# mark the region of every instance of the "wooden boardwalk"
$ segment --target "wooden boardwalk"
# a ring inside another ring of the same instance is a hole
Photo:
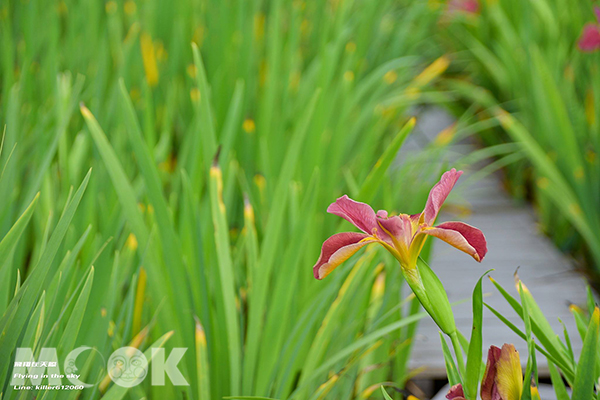
[[[513,295],[518,297],[513,275],[517,268],[520,277],[531,291],[556,333],[563,333],[559,318],[566,324],[575,350],[579,354],[581,345],[574,321],[568,309],[569,303],[586,304],[585,280],[575,271],[569,259],[555,248],[548,238],[542,235],[537,228],[534,211],[530,206],[516,203],[503,191],[498,177],[490,176],[477,183],[477,187],[463,188],[462,196],[468,203],[471,211],[469,216],[458,216],[441,213],[438,222],[459,219],[481,229],[486,236],[488,243],[488,254],[482,263],[478,264],[467,255],[438,240],[435,244],[431,265],[445,286],[451,302],[469,298],[480,275],[487,270],[493,268],[491,276]],[[429,318],[420,323],[410,364],[411,368],[426,368],[418,377],[442,379],[446,376],[438,328]],[[526,343],[510,330],[488,310],[484,308],[484,340],[485,352],[491,344],[500,346],[504,343],[514,343],[521,354],[526,355]],[[524,330],[523,324],[516,314],[487,278],[485,278],[483,290],[490,295],[484,300],[498,310],[517,326]],[[421,117],[421,129],[415,132],[425,138],[449,125],[448,118],[436,111],[433,116]],[[458,328],[469,338],[471,328],[472,314],[470,301],[454,307]],[[538,352],[538,361],[541,376],[547,375],[547,365],[545,359]],[[469,171],[465,171],[461,181],[469,177]]]

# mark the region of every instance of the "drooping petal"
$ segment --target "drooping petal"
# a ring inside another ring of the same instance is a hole
[[[578,42],[578,46],[581,51],[588,52],[592,52],[600,49],[600,26],[592,23],[587,23],[584,27],[581,35]]]
[[[520,400],[521,395],[523,388],[523,375],[518,351],[515,348],[512,344],[504,344],[501,351],[500,357],[496,365],[497,371],[495,380],[498,388],[498,392],[502,400]]]
[[[370,235],[354,232],[345,232],[333,235],[323,243],[320,256],[313,268],[314,277],[319,280],[325,277],[338,266],[353,255],[366,244],[376,241]]]
[[[463,388],[461,384],[457,384],[453,386],[452,386],[448,392],[445,397],[449,400],[465,400]]]
[[[444,173],[438,183],[431,189],[423,214],[424,220],[422,221],[428,225],[432,225],[436,218],[442,205],[457,181],[463,172],[453,169]]]
[[[472,256],[476,261],[481,262],[487,253],[487,243],[484,234],[478,229],[470,225],[460,222],[446,222],[434,227],[426,227],[422,228],[422,232],[429,235],[434,236],[440,239]]]
[[[596,5],[594,6],[594,10],[597,20],[597,22],[600,23],[600,7]]]
[[[489,349],[488,353],[488,357],[485,370],[484,377],[481,384],[481,400],[501,400],[499,395],[497,389],[495,382],[496,370],[497,363],[500,357],[501,353],[501,349],[497,347],[492,345]]]
[[[327,212],[337,215],[345,219],[367,234],[372,234],[373,228],[378,228],[376,214],[372,208],[367,204],[351,200],[346,194],[338,199],[328,207]]]

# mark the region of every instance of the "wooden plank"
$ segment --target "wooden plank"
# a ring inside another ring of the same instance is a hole
[[[458,196],[454,192],[449,199],[450,203],[460,197],[470,203],[471,215],[440,215],[439,221],[460,220],[480,228],[487,237],[489,253],[481,265],[463,253],[436,239],[431,265],[442,281],[452,302],[470,298],[474,286],[481,273],[490,268],[496,269],[490,275],[514,296],[518,297],[513,275],[517,268],[520,277],[530,290],[556,333],[562,337],[562,327],[559,318],[566,324],[577,357],[581,348],[581,342],[568,307],[571,303],[584,305],[586,301],[585,279],[576,272],[570,260],[556,249],[549,239],[541,234],[537,228],[535,214],[530,206],[514,202],[502,189],[499,179],[492,175],[477,183],[477,187],[464,190]],[[420,323],[410,363],[411,368],[426,367],[419,377],[442,379],[446,376],[437,326],[428,318]],[[526,344],[522,340],[486,309],[484,313],[484,344],[486,348],[493,344],[499,347],[504,343],[513,343],[522,354],[527,353]],[[523,330],[523,325],[516,314],[487,278],[484,282],[484,293],[489,293],[485,300]],[[471,328],[471,303],[457,305],[454,310],[458,328],[468,336]],[[439,131],[448,125],[448,118],[433,117],[443,122],[437,124],[428,122],[427,126],[419,131],[428,139],[436,136],[422,130],[433,129]],[[540,374],[547,377],[547,362],[540,354],[538,358]],[[464,154],[474,149],[471,145],[461,147],[457,151]],[[460,181],[467,181],[471,172],[466,171]]]
[[[519,275],[531,291],[557,334],[562,334],[562,328],[557,318],[561,318],[566,324],[577,353],[581,347],[574,322],[568,309],[570,303],[585,304],[585,280],[574,272],[569,260],[557,250],[547,238],[540,235],[531,225],[533,221],[532,210],[527,207],[513,205],[512,207],[501,207],[488,214],[488,209],[476,207],[470,217],[462,220],[480,228],[487,236],[489,252],[481,266],[462,253],[441,241],[435,244],[431,265],[443,283],[452,302],[469,298],[479,275],[487,269],[495,268],[491,275],[514,296],[518,295],[514,282],[513,273],[519,267]],[[429,319],[420,324],[411,361],[411,368],[426,367],[420,377],[442,378],[446,375],[437,326]],[[493,344],[498,346],[513,342],[520,352],[526,353],[526,344],[486,309],[484,315],[484,344],[486,348]],[[509,305],[499,294],[487,278],[484,282],[484,293],[491,293],[485,300],[522,329],[523,325]],[[465,334],[469,334],[471,322],[471,303],[463,303],[454,308],[458,328]],[[547,375],[547,363],[541,355],[538,360],[540,372]],[[440,221],[458,219],[454,216],[442,214]]]

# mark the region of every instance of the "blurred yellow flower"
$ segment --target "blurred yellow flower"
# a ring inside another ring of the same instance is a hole
[[[140,41],[144,67],[145,71],[146,77],[147,82],[150,87],[154,87],[158,84],[159,76],[154,45],[150,36],[147,32],[143,32],[140,38]]]
[[[201,47],[205,37],[205,27],[201,25],[195,29],[192,40],[195,44],[196,43],[199,48]]]
[[[197,67],[193,64],[189,64],[186,69],[187,74],[192,78],[195,78],[197,73]]]
[[[419,88],[415,87],[408,87],[405,91],[405,93],[404,93],[407,98],[413,100],[418,98],[421,92]]]
[[[395,82],[396,81],[398,76],[396,72],[397,71],[391,70],[387,72],[386,72],[383,78],[383,79],[387,84],[391,84]]]
[[[111,14],[116,12],[117,10],[117,4],[115,1],[111,0],[112,1],[108,1],[105,5],[105,9],[108,14]]]
[[[259,174],[256,174],[254,177],[254,182],[255,184],[258,188],[261,193],[265,191],[264,190],[266,186],[266,180],[263,175]]]
[[[199,320],[196,321],[195,338],[196,342],[200,344],[201,346],[206,347],[206,344],[207,345],[205,332]]]
[[[573,82],[574,80],[575,74],[572,65],[568,65],[565,67],[564,74],[565,79],[569,81],[569,82]]]
[[[141,99],[141,95],[140,90],[136,88],[132,88],[130,91],[130,97],[132,101],[132,102],[136,103],[137,102]]]
[[[371,302],[375,302],[376,301],[382,297],[385,291],[385,272],[382,271],[382,272],[378,274],[373,285],[372,289],[371,298]]]
[[[109,324],[108,328],[107,333],[109,337],[113,337],[114,335],[115,324],[114,321],[110,321]]]
[[[131,250],[134,251],[136,250],[138,246],[138,242],[136,236],[132,233],[131,232],[126,241],[126,247]]]
[[[192,102],[196,102],[200,101],[201,97],[201,94],[198,88],[192,88],[190,91],[190,97],[192,101]]]
[[[255,219],[254,211],[249,199],[245,198],[244,205],[244,217],[249,221],[253,223],[254,223]]]
[[[124,3],[124,12],[128,15],[132,15],[136,13],[137,7],[134,1],[133,0],[129,0]]]
[[[174,154],[169,154],[169,155],[166,160],[160,163],[159,166],[159,170],[169,173],[173,173],[175,169],[177,164],[177,159],[172,155]]]
[[[68,8],[65,2],[66,1],[60,1],[57,6],[57,11],[59,15],[66,15],[68,12]]]
[[[248,118],[246,119],[245,119],[242,125],[243,130],[247,133],[254,133],[255,129],[255,123],[253,119]]]
[[[267,76],[268,70],[268,66],[266,60],[262,60],[259,67],[259,84],[261,87],[265,84]]]
[[[412,86],[420,88],[430,83],[434,79],[441,75],[447,69],[450,64],[450,60],[448,56],[445,55],[438,58],[421,72],[413,81]]]
[[[514,122],[513,118],[508,112],[503,109],[498,109],[496,112],[496,117],[499,121],[504,129],[508,130],[513,126]]]
[[[437,10],[440,6],[441,4],[440,0],[428,0],[428,4],[427,4],[429,9],[433,11]]]
[[[310,34],[311,28],[310,22],[308,19],[304,19],[301,23],[300,29],[301,31],[302,36],[308,36],[309,32]]]
[[[592,89],[589,89],[587,92],[584,103],[585,111],[586,118],[589,125],[591,126],[595,125],[596,120],[595,109],[595,104],[594,93]]]
[[[537,179],[537,186],[541,189],[547,189],[550,183],[547,177],[541,177]]]
[[[570,213],[575,216],[580,216],[582,213],[582,211],[578,204],[574,203],[571,203],[568,208]]]
[[[263,13],[259,13],[254,16],[254,37],[256,41],[260,40],[264,37],[266,16]]]
[[[435,144],[439,146],[444,146],[450,143],[454,137],[456,133],[456,125],[457,124],[453,123],[438,134],[435,140]]]
[[[350,54],[354,53],[355,52],[357,47],[355,43],[351,41],[347,43],[345,47],[345,51]]]

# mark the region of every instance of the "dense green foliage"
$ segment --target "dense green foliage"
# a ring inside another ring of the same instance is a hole
[[[467,157],[472,162],[494,154],[502,157],[474,177],[505,165],[516,192],[533,194],[544,225],[562,248],[585,255],[590,265],[600,266],[599,74],[596,54],[581,54],[575,45],[583,23],[594,18],[590,1],[542,0],[527,2],[504,0],[481,2],[481,12],[469,15],[443,13],[444,6],[434,1],[318,0],[314,1],[250,0],[113,1],[101,2],[19,0],[0,3],[0,124],[4,128],[0,150],[0,341],[0,398],[170,398],[211,400],[231,396],[265,396],[278,399],[381,398],[380,384],[402,388],[411,375],[407,368],[416,322],[425,316],[404,285],[395,259],[374,247],[356,256],[323,282],[314,280],[311,269],[325,237],[341,230],[337,218],[325,214],[326,206],[342,193],[390,211],[419,212],[443,165],[447,143],[478,131],[489,148]],[[16,348],[56,347],[60,358],[79,345],[94,346],[106,360],[113,350],[130,344],[149,353],[151,347],[186,347],[188,351],[179,366],[190,386],[151,386],[149,380],[129,390],[113,384],[93,351],[77,359],[83,381],[102,383],[82,392],[15,392],[9,383]],[[560,373],[574,389],[573,399],[587,399],[599,360],[588,356],[576,362],[567,336],[563,342],[549,331],[530,294],[521,290],[521,302],[505,296],[523,318],[530,351],[526,376],[535,378],[535,346],[549,357],[558,398],[567,399]],[[443,340],[450,381],[463,383],[470,399],[476,396],[480,379],[482,292],[479,284],[473,295],[474,329],[470,342],[457,331],[450,339],[456,361]],[[410,117],[418,104],[444,102],[463,117],[427,147],[396,164],[395,156],[415,124]],[[598,315],[590,296],[589,313],[573,308],[586,349],[597,347]],[[432,86],[451,63],[451,74],[444,81],[447,92]],[[468,101],[466,113],[456,100]],[[451,55],[439,57],[445,45]]]
[[[0,120],[6,127],[1,155],[0,254],[0,350],[2,362],[0,381],[3,400],[42,393],[13,391],[8,383],[15,347],[57,347],[60,358],[77,345],[95,346],[106,359],[112,350],[129,344],[146,350],[152,344],[189,348],[179,366],[191,386],[150,386],[149,381],[130,390],[132,397],[217,399],[227,395],[254,395],[304,399],[328,396],[345,398],[372,393],[383,380],[403,384],[418,308],[402,291],[400,270],[379,251],[366,252],[324,282],[315,281],[311,272],[323,238],[337,230],[338,219],[324,214],[327,205],[343,193],[393,210],[418,211],[441,166],[427,162],[441,147],[390,168],[394,154],[413,125],[405,111],[415,103],[432,99],[426,88],[445,68],[443,60],[419,75],[435,58],[429,48],[430,27],[436,18],[425,5],[384,1],[251,2],[233,1],[132,2],[20,1],[2,3]],[[97,388],[84,390],[84,398],[129,396],[125,389],[111,384],[98,361],[81,355],[83,382],[103,381]],[[74,396],[78,393],[48,392],[48,397]],[[410,185],[411,197],[400,190]]]
[[[456,52],[456,65],[470,74],[468,79],[455,79],[448,82],[451,88],[458,91],[471,107],[473,101],[486,109],[480,116],[499,118],[504,130],[487,131],[482,137],[488,145],[513,141],[519,145],[519,152],[524,158],[507,167],[508,184],[517,197],[534,199],[543,230],[551,236],[560,248],[576,255],[589,270],[598,284],[600,267],[600,148],[600,73],[598,69],[599,51],[588,53],[579,50],[577,43],[585,24],[597,22],[592,0],[575,1],[551,0],[527,2],[511,0],[481,2],[481,13],[446,27],[444,37],[449,50]]]

